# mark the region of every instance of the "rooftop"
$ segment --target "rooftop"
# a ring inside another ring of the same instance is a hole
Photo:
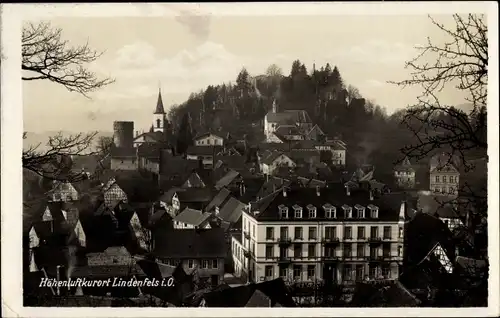
[[[400,211],[403,203],[404,205],[406,214],[402,217],[408,217],[412,208],[410,203],[405,202],[407,195],[403,193],[393,193],[375,197],[371,201],[368,191],[361,190],[357,191],[351,191],[350,195],[347,195],[346,190],[342,184],[333,184],[326,188],[319,189],[309,188],[295,188],[282,190],[278,190],[256,202],[251,202],[251,210],[257,220],[262,221],[266,221],[281,220],[280,209],[287,208],[288,214],[287,221],[291,221],[318,220],[327,219],[326,214],[327,207],[331,206],[335,208],[336,212],[336,220],[346,220],[345,208],[351,208],[352,212],[352,220],[369,222],[380,221],[398,221],[400,217]],[[302,218],[295,218],[294,208],[295,204],[303,209]],[[355,208],[357,204],[365,208],[365,217],[359,217]],[[316,207],[316,216],[309,218],[308,204]],[[377,218],[372,218],[370,211],[372,208],[378,210]]]
[[[205,222],[210,218],[211,214],[207,212],[203,213],[201,211],[189,208],[186,208],[174,218],[174,222],[175,221],[195,226],[199,226]]]

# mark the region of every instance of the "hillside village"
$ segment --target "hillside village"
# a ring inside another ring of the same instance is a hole
[[[475,211],[455,207],[460,199],[459,186],[467,176],[459,164],[438,153],[425,165],[412,163],[407,157],[390,171],[380,171],[377,166],[360,163],[350,155],[350,145],[340,138],[324,132],[305,110],[284,108],[275,97],[255,130],[260,130],[261,140],[250,142],[243,136],[213,128],[197,131],[182,152],[175,140],[173,123],[169,121],[159,91],[156,105],[151,106],[152,122],[149,132],[135,131],[134,122],[114,121],[113,147],[105,156],[83,156],[60,158],[52,165],[66,164],[65,173],[82,175],[81,181],[75,182],[41,180],[25,171],[24,240],[24,275],[25,305],[41,304],[46,305],[71,306],[88,301],[94,306],[107,306],[111,303],[125,303],[129,306],[272,307],[315,306],[442,306],[474,300],[465,299],[472,289],[477,296],[485,292],[481,277],[487,273],[486,263],[477,252],[477,246],[486,245],[483,235],[463,231]],[[115,278],[139,280],[173,278],[176,283],[168,287],[81,288],[37,288],[41,278],[76,279]]]

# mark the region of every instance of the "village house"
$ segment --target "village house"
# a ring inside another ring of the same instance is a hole
[[[214,164],[214,159],[216,155],[222,151],[222,146],[189,146],[186,152],[186,160],[192,160],[201,161],[202,165],[204,169],[211,169]]]
[[[244,269],[252,281],[271,280],[281,276],[286,281],[332,281],[343,284],[348,284],[358,280],[373,279],[394,279],[399,275],[403,257],[405,222],[412,209],[407,203],[405,194],[390,194],[378,196],[370,191],[359,189],[351,189],[343,184],[331,185],[327,188],[316,189],[297,187],[292,184],[257,201],[251,203],[242,215],[244,256],[248,259],[248,265]]]
[[[441,153],[432,157],[430,161],[430,181],[429,189],[436,195],[454,197],[458,196],[458,191],[460,179],[460,173],[458,169],[458,161],[455,157],[451,157],[445,153]]]
[[[181,211],[187,207],[193,209],[200,210],[204,211],[206,206],[212,199],[214,194],[212,189],[207,187],[203,188],[196,188],[193,187],[189,188],[173,188],[169,190],[160,197],[159,201],[162,205],[166,207],[167,211],[174,217],[178,215]]]
[[[416,171],[412,166],[410,162],[408,157],[405,157],[404,161],[399,165],[394,168],[394,175],[397,186],[402,187],[400,188],[410,189],[415,187],[415,175]]]
[[[117,171],[122,170],[129,171],[133,171],[138,169],[137,151],[136,148],[124,148],[112,147],[111,152],[111,169]]]
[[[308,140],[312,140],[320,142],[325,140],[326,138],[326,134],[322,131],[318,125],[314,125],[306,134],[305,139]]]
[[[340,166],[346,166],[346,155],[347,147],[345,143],[338,139],[328,139],[324,141],[306,140],[297,142],[291,147],[296,151],[309,151],[313,150],[322,151],[326,151],[331,152],[330,159],[333,165]]]
[[[214,286],[220,285],[224,278],[224,260],[227,254],[223,229],[215,228],[211,229],[183,229],[165,232],[163,240],[155,242],[152,254],[159,263],[175,266],[181,264],[185,272],[190,274],[195,270],[200,279],[207,280]]]
[[[288,156],[285,153],[277,151],[273,151],[271,152],[264,152],[259,160],[260,166],[260,172],[267,175],[273,175],[275,170],[280,167],[294,168],[297,164]]]
[[[309,131],[313,126],[312,122],[307,112],[303,110],[286,110],[283,112],[277,112],[277,105],[275,99],[273,102],[272,110],[264,116],[264,135],[266,136],[266,140],[270,140],[271,142],[272,137],[271,136],[278,130],[280,126],[285,125],[289,126],[291,125],[296,126],[299,130],[304,131]]]
[[[197,136],[193,139],[195,147],[196,146],[224,146],[224,138],[215,134],[210,132],[206,132]]]
[[[204,212],[186,207],[185,209],[173,218],[174,229],[207,229],[211,228],[210,225],[211,213]]]

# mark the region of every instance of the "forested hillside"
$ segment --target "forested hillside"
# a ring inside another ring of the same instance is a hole
[[[410,143],[414,137],[414,130],[421,128],[422,122],[409,123],[415,127],[408,127],[408,122],[402,123],[406,105],[401,105],[401,110],[389,116],[382,107],[365,97],[352,85],[345,83],[337,66],[326,65],[320,66],[315,65],[309,70],[301,61],[297,60],[292,63],[290,74],[283,74],[281,69],[275,65],[269,66],[265,75],[252,75],[244,67],[237,76],[234,82],[207,87],[204,91],[192,94],[186,102],[172,107],[169,116],[177,135],[188,136],[207,130],[229,132],[241,138],[246,136],[249,141],[257,142],[261,137],[263,117],[271,108],[274,99],[278,103],[278,111],[288,109],[302,109],[307,111],[312,119],[327,135],[339,137],[347,143],[351,162],[355,164],[370,163],[382,168],[390,168],[395,161],[401,159],[400,148]],[[426,131],[432,131],[432,127],[425,127]],[[447,120],[446,114],[442,114],[443,120]]]

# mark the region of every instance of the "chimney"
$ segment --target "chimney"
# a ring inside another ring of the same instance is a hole
[[[369,197],[370,201],[373,201],[374,199],[373,190],[370,189],[369,192]]]
[[[350,196],[350,189],[349,185],[344,186],[346,187],[346,192],[347,196]]]
[[[319,198],[320,195],[320,186],[316,186],[316,193]]]
[[[283,187],[283,197],[287,197],[287,194],[286,187]]]

